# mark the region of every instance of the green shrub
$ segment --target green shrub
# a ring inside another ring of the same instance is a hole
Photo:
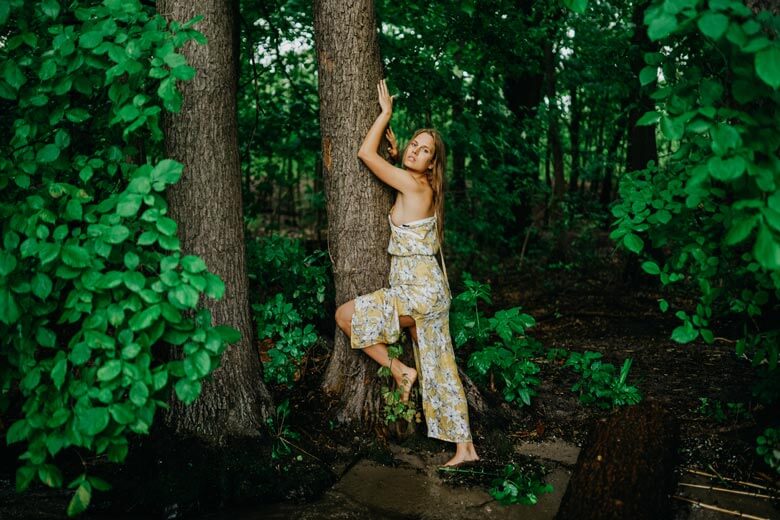
[[[131,433],[147,434],[159,407],[165,408],[171,388],[185,404],[197,399],[202,382],[218,365],[226,344],[239,340],[239,333],[230,327],[213,327],[209,310],[197,308],[201,295],[221,299],[225,287],[199,257],[181,255],[176,222],[168,216],[164,190],[179,180],[183,165],[162,156],[159,120],[162,110],[178,111],[182,100],[174,82],[193,78],[195,71],[176,50],[189,41],[206,42],[202,34],[190,28],[198,19],[186,23],[170,22],[136,0],[106,0],[102,3],[73,1],[65,7],[52,0],[29,2],[13,0],[0,6],[0,22],[4,35],[0,51],[0,110],[5,116],[0,123],[0,219],[3,228],[0,255],[0,407],[5,414],[11,404],[21,404],[21,416],[6,432],[7,443],[24,443],[23,464],[16,472],[16,488],[22,492],[35,478],[52,487],[62,486],[64,476],[52,460],[68,447],[106,456],[110,462],[123,462]],[[75,489],[67,514],[76,514],[87,508],[93,489],[106,489],[107,483],[85,472],[69,482]],[[172,360],[159,354],[172,346],[177,353]]]
[[[494,383],[497,378],[505,400],[521,405],[530,405],[532,396],[536,395],[535,387],[540,383],[535,375],[539,372],[539,367],[532,359],[540,350],[540,344],[525,334],[526,329],[534,326],[535,320],[531,316],[520,312],[520,307],[497,311],[492,318],[488,318],[479,310],[479,302],[491,303],[490,286],[473,280],[469,274],[465,272],[464,279],[465,291],[453,298],[450,317],[451,333],[455,346],[460,347],[469,342],[474,343],[474,350],[469,359],[467,365],[471,375],[484,384],[488,380]]]
[[[317,342],[318,336],[314,322],[324,317],[326,297],[332,296],[333,292],[327,253],[322,251],[306,254],[301,240],[277,235],[273,235],[249,242],[248,249],[250,276],[258,286],[252,298],[256,303],[252,304],[258,329],[258,339],[271,341],[273,345],[267,353],[269,359],[264,362],[264,380],[289,385],[294,382],[301,362],[310,348]]]

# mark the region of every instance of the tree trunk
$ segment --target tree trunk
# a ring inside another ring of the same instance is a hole
[[[391,202],[392,191],[378,180],[358,159],[357,150],[379,111],[376,86],[382,75],[373,1],[369,0],[346,2],[339,0],[314,0],[314,23],[318,65],[323,171],[327,203],[329,251],[332,258],[337,305],[387,285],[389,262],[387,251],[389,232],[387,217]],[[379,366],[363,353],[351,350],[347,336],[337,329],[333,351],[322,382],[323,390],[335,400],[334,407],[335,418],[342,423],[362,421],[362,427],[366,428],[379,423],[381,406],[380,382],[376,374]]]
[[[548,112],[549,116],[548,127],[548,138],[552,156],[553,182],[553,206],[557,205],[556,202],[562,199],[566,189],[564,177],[564,172],[563,151],[558,120],[558,113],[556,101],[556,55],[553,48],[553,42],[549,41],[544,44],[546,86],[546,95],[548,99]]]
[[[636,122],[647,111],[654,110],[654,101],[649,98],[649,86],[640,87],[638,80],[630,83],[628,125],[629,131],[626,164],[628,172],[646,168],[648,162],[652,160],[657,164],[658,157],[655,134],[655,125],[643,126],[636,126]],[[634,75],[637,79],[641,70],[645,65],[643,57],[644,53],[658,51],[659,45],[650,41],[643,23],[643,15],[650,2],[646,0],[635,6],[632,16],[634,31],[632,38],[630,53],[631,68]]]
[[[198,73],[192,81],[182,84],[183,104],[180,113],[167,115],[163,119],[167,155],[185,164],[181,181],[168,189],[169,215],[180,223],[178,231],[183,254],[194,254],[202,257],[210,270],[225,282],[225,296],[221,301],[205,300],[201,303],[210,310],[215,323],[228,324],[241,332],[242,340],[225,351],[220,366],[203,385],[201,395],[192,405],[186,406],[173,397],[166,421],[176,432],[196,436],[212,444],[223,445],[229,437],[259,435],[263,419],[268,416],[272,405],[270,395],[262,381],[260,361],[254,346],[254,333],[249,311],[247,270],[246,269],[240,170],[236,120],[237,56],[236,38],[237,3],[229,0],[200,0],[192,2],[177,0],[158,0],[158,10],[170,19],[185,21],[200,13],[205,18],[195,26],[208,38],[208,45],[187,44],[182,52]]]
[[[571,119],[570,130],[571,152],[571,167],[569,187],[569,191],[576,191],[579,179],[580,145],[579,141],[580,135],[580,128],[581,110],[578,102],[576,85],[572,85],[570,89],[570,94],[571,102],[570,107]]]
[[[679,436],[679,425],[673,416],[659,403],[643,403],[623,409],[597,423],[581,451],[555,520],[589,520],[622,519],[651,520],[671,517],[671,496],[676,485],[674,473]]]

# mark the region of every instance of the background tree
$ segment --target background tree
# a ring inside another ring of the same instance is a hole
[[[261,368],[254,341],[255,335],[250,319],[241,191],[241,172],[239,159],[236,116],[236,96],[238,76],[237,2],[222,0],[195,2],[160,0],[157,9],[172,19],[186,19],[200,13],[206,14],[198,26],[208,40],[208,45],[186,45],[182,54],[198,72],[193,81],[182,86],[183,103],[180,114],[164,118],[166,153],[185,164],[182,182],[168,191],[171,216],[180,222],[179,231],[183,249],[196,253],[226,282],[226,296],[222,301],[207,305],[216,322],[230,324],[241,332],[242,340],[224,353],[221,365],[204,385],[200,398],[187,408],[172,401],[168,422],[180,433],[194,434],[215,443],[224,443],[232,436],[258,436],[263,419],[269,415],[271,398],[261,379]]]

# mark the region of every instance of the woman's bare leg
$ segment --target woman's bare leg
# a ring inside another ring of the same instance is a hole
[[[389,367],[392,375],[398,387],[402,389],[401,402],[407,402],[409,398],[410,390],[417,378],[417,370],[406,365],[399,359],[395,359],[392,363],[388,353],[387,345],[383,343],[378,343],[361,349],[370,357],[382,366]],[[351,320],[354,313],[354,299],[340,306],[336,312],[336,321],[338,325],[347,336],[351,338]],[[414,320],[408,316],[400,316],[399,321],[402,328],[414,325]],[[416,329],[413,336],[416,340]]]

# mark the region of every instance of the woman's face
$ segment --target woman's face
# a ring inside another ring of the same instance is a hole
[[[425,173],[433,167],[434,153],[434,139],[429,133],[423,132],[410,141],[405,150],[405,154],[403,160],[403,165],[408,169],[421,173]]]

